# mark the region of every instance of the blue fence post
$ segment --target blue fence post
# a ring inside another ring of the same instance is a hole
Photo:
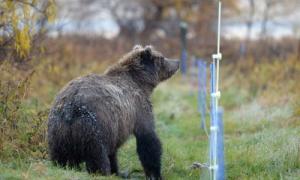
[[[220,108],[218,110],[217,122],[218,126],[218,133],[217,144],[218,146],[217,151],[218,167],[217,180],[224,180],[225,178],[225,169],[224,152],[224,140],[223,133],[224,135],[223,124],[223,110],[224,109]]]
[[[187,73],[187,52],[185,48],[183,48],[181,54],[181,64],[180,69],[181,67],[181,73],[184,75],[188,74]]]
[[[224,154],[224,150],[223,131],[223,127],[222,110],[219,109],[218,104],[219,99],[221,95],[219,88],[219,62],[222,58],[222,54],[220,52],[220,40],[221,18],[221,7],[222,5],[221,0],[219,0],[218,15],[218,22],[217,45],[217,53],[212,55],[213,61],[211,65],[211,110],[210,143],[210,164],[209,168],[210,172],[210,179],[217,180],[225,180]]]
[[[215,148],[216,148],[215,139],[216,137],[217,139],[215,132],[212,131],[212,127],[215,127],[216,123],[215,122],[216,117],[215,110],[216,107],[215,100],[216,97],[212,96],[212,95],[215,91],[215,64],[213,63],[210,65],[211,75],[211,111],[210,117],[211,115],[210,136],[210,177],[214,177],[215,175],[214,167],[213,166],[216,159]]]
[[[216,82],[217,84],[216,73],[216,62],[210,64],[210,74],[211,78],[210,85],[210,125],[209,148],[209,168],[210,178],[214,180],[225,180],[225,167],[224,152],[223,119],[223,109],[217,105],[217,101],[220,95],[217,91]],[[202,120],[201,124],[202,128],[206,127],[205,122],[206,100],[206,62],[199,60],[197,60],[198,74],[198,110],[201,114],[201,118]]]
[[[206,62],[199,59],[197,60],[198,74],[198,111],[201,115],[201,128],[205,130],[207,134],[206,127],[206,119],[205,121],[206,113]]]
[[[225,172],[224,153],[224,147],[223,126],[223,112],[222,108],[216,106],[216,98],[219,98],[214,95],[212,95],[216,93],[216,67],[215,63],[210,64],[211,74],[211,119],[210,144],[210,177],[214,177],[211,179],[218,180],[224,180],[225,178]]]

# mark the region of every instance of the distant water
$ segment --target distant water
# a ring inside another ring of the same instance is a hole
[[[116,36],[119,32],[119,28],[117,23],[111,19],[94,20],[77,22],[73,20],[63,19],[65,20],[59,20],[54,23],[55,24],[50,26],[53,31],[48,35],[53,36],[57,36],[59,32],[55,29],[61,29],[63,34],[67,34],[71,33],[92,35],[96,34],[97,35],[101,35],[107,38],[111,38]],[[232,22],[222,22],[222,31],[221,36],[228,38],[241,38],[241,39],[245,38],[247,34],[247,30],[246,25],[242,23]],[[294,36],[295,34],[293,30],[292,24],[286,23],[279,23],[275,24],[270,22],[267,27],[267,34],[272,37],[279,38],[285,36]],[[255,39],[259,38],[261,31],[261,22],[255,22],[252,28],[251,39]]]

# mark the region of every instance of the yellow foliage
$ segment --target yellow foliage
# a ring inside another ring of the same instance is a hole
[[[17,52],[20,56],[21,57],[26,57],[29,53],[31,46],[31,41],[29,31],[28,25],[27,27],[26,25],[22,31],[18,30],[16,30],[15,35],[15,48]]]
[[[8,9],[14,9],[15,5],[15,2],[14,2],[10,0],[6,0],[6,5]]]
[[[52,22],[55,18],[56,11],[55,2],[54,0],[46,0],[47,6],[40,6],[44,3],[43,1],[31,0],[16,1],[10,0],[4,0],[4,3],[0,3],[0,8],[3,15],[0,16],[0,24],[4,24],[7,27],[11,28],[4,28],[13,30],[6,30],[6,34],[8,34],[7,38],[11,39],[12,43],[5,45],[10,47],[6,49],[12,49],[12,53],[16,52],[18,56],[22,59],[26,58],[30,54],[32,45],[32,37],[36,34],[35,27],[36,23],[45,17],[47,20]],[[43,31],[43,28],[39,28],[37,29]]]
[[[54,0],[49,0],[48,6],[46,10],[46,17],[47,15],[48,22],[52,22],[54,21],[56,16],[55,17],[56,13],[56,5]]]

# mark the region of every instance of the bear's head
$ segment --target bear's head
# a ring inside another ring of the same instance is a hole
[[[171,77],[179,68],[179,60],[172,60],[165,57],[161,53],[157,51],[151,46],[147,46],[143,47],[138,45],[133,48],[133,50],[124,56],[118,63],[118,64],[111,69],[119,71],[125,71],[129,73],[138,84],[152,86],[153,88],[161,82]]]

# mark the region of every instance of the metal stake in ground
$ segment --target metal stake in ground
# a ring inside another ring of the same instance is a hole
[[[220,52],[220,39],[221,17],[221,5],[222,7],[221,1],[219,1],[218,12],[218,19],[217,42],[217,53],[212,55],[213,61],[211,65],[211,111],[210,144],[210,179],[216,180],[220,180],[224,179],[224,164],[223,139],[222,135],[223,131],[223,128],[220,122],[222,120],[222,116],[217,115],[219,111],[218,106],[218,101],[220,98],[221,94],[219,90],[219,62],[222,58],[222,54]]]

